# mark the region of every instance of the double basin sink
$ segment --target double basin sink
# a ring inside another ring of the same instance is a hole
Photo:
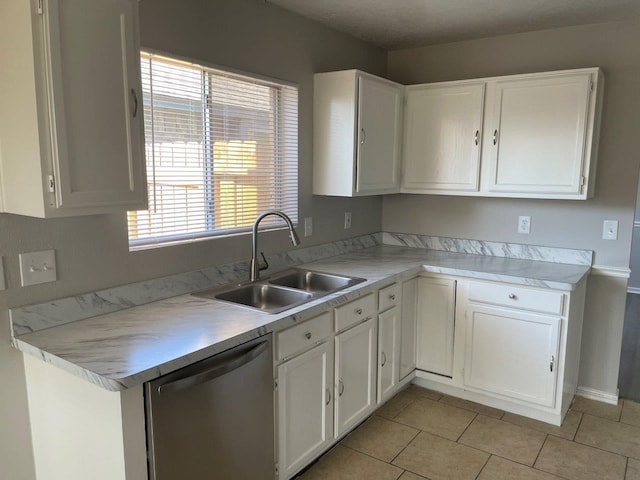
[[[213,299],[269,313],[278,313],[365,281],[365,279],[361,278],[324,273],[301,269],[292,269],[265,280],[223,288],[219,288],[193,293],[194,296]]]

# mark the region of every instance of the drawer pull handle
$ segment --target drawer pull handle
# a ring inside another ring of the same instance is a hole
[[[509,299],[515,300],[517,297],[514,293],[510,293],[508,296]]]
[[[476,130],[475,133],[474,138],[474,142],[477,147],[479,144],[479,130]]]
[[[330,390],[327,387],[326,392],[326,401],[325,405],[328,406],[330,403],[332,398]]]
[[[555,359],[555,357],[552,355],[550,363],[550,372],[553,372],[554,365]]]
[[[363,312],[362,308],[359,308],[355,310],[355,312],[357,315],[361,315]]]
[[[312,333],[310,332],[306,332],[304,335],[304,337],[308,340],[310,340],[312,336]]]
[[[390,296],[389,294],[389,298],[390,300],[394,300],[396,299],[396,295],[395,294],[391,294]]]
[[[386,355],[385,352],[381,352],[382,361],[381,362],[381,366],[384,367],[387,361]]]
[[[495,129],[493,135],[493,145],[497,145],[498,139],[498,131],[499,130]]]
[[[339,383],[339,396],[341,397],[343,395],[345,387],[343,382],[340,378]]]

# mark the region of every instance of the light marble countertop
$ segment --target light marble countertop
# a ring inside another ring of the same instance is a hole
[[[572,291],[587,277],[591,267],[584,265],[575,265],[382,245],[305,264],[304,268],[365,278],[366,282],[312,301],[279,314],[269,314],[187,294],[18,336],[13,339],[14,347],[109,390],[119,391],[153,379],[265,334],[285,328],[315,316],[331,308],[369,293],[394,282],[412,278],[421,271]]]

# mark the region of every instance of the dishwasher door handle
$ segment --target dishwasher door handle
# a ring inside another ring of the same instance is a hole
[[[262,354],[268,347],[268,341],[263,341],[248,351],[239,356],[226,361],[223,363],[191,376],[186,377],[161,385],[157,387],[158,394],[173,392],[184,390],[209,381],[224,375],[250,362]]]

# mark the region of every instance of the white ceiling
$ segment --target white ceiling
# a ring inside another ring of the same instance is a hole
[[[263,0],[299,14],[366,41],[388,49],[403,48],[546,29],[565,26],[605,22],[640,16],[640,0]]]

